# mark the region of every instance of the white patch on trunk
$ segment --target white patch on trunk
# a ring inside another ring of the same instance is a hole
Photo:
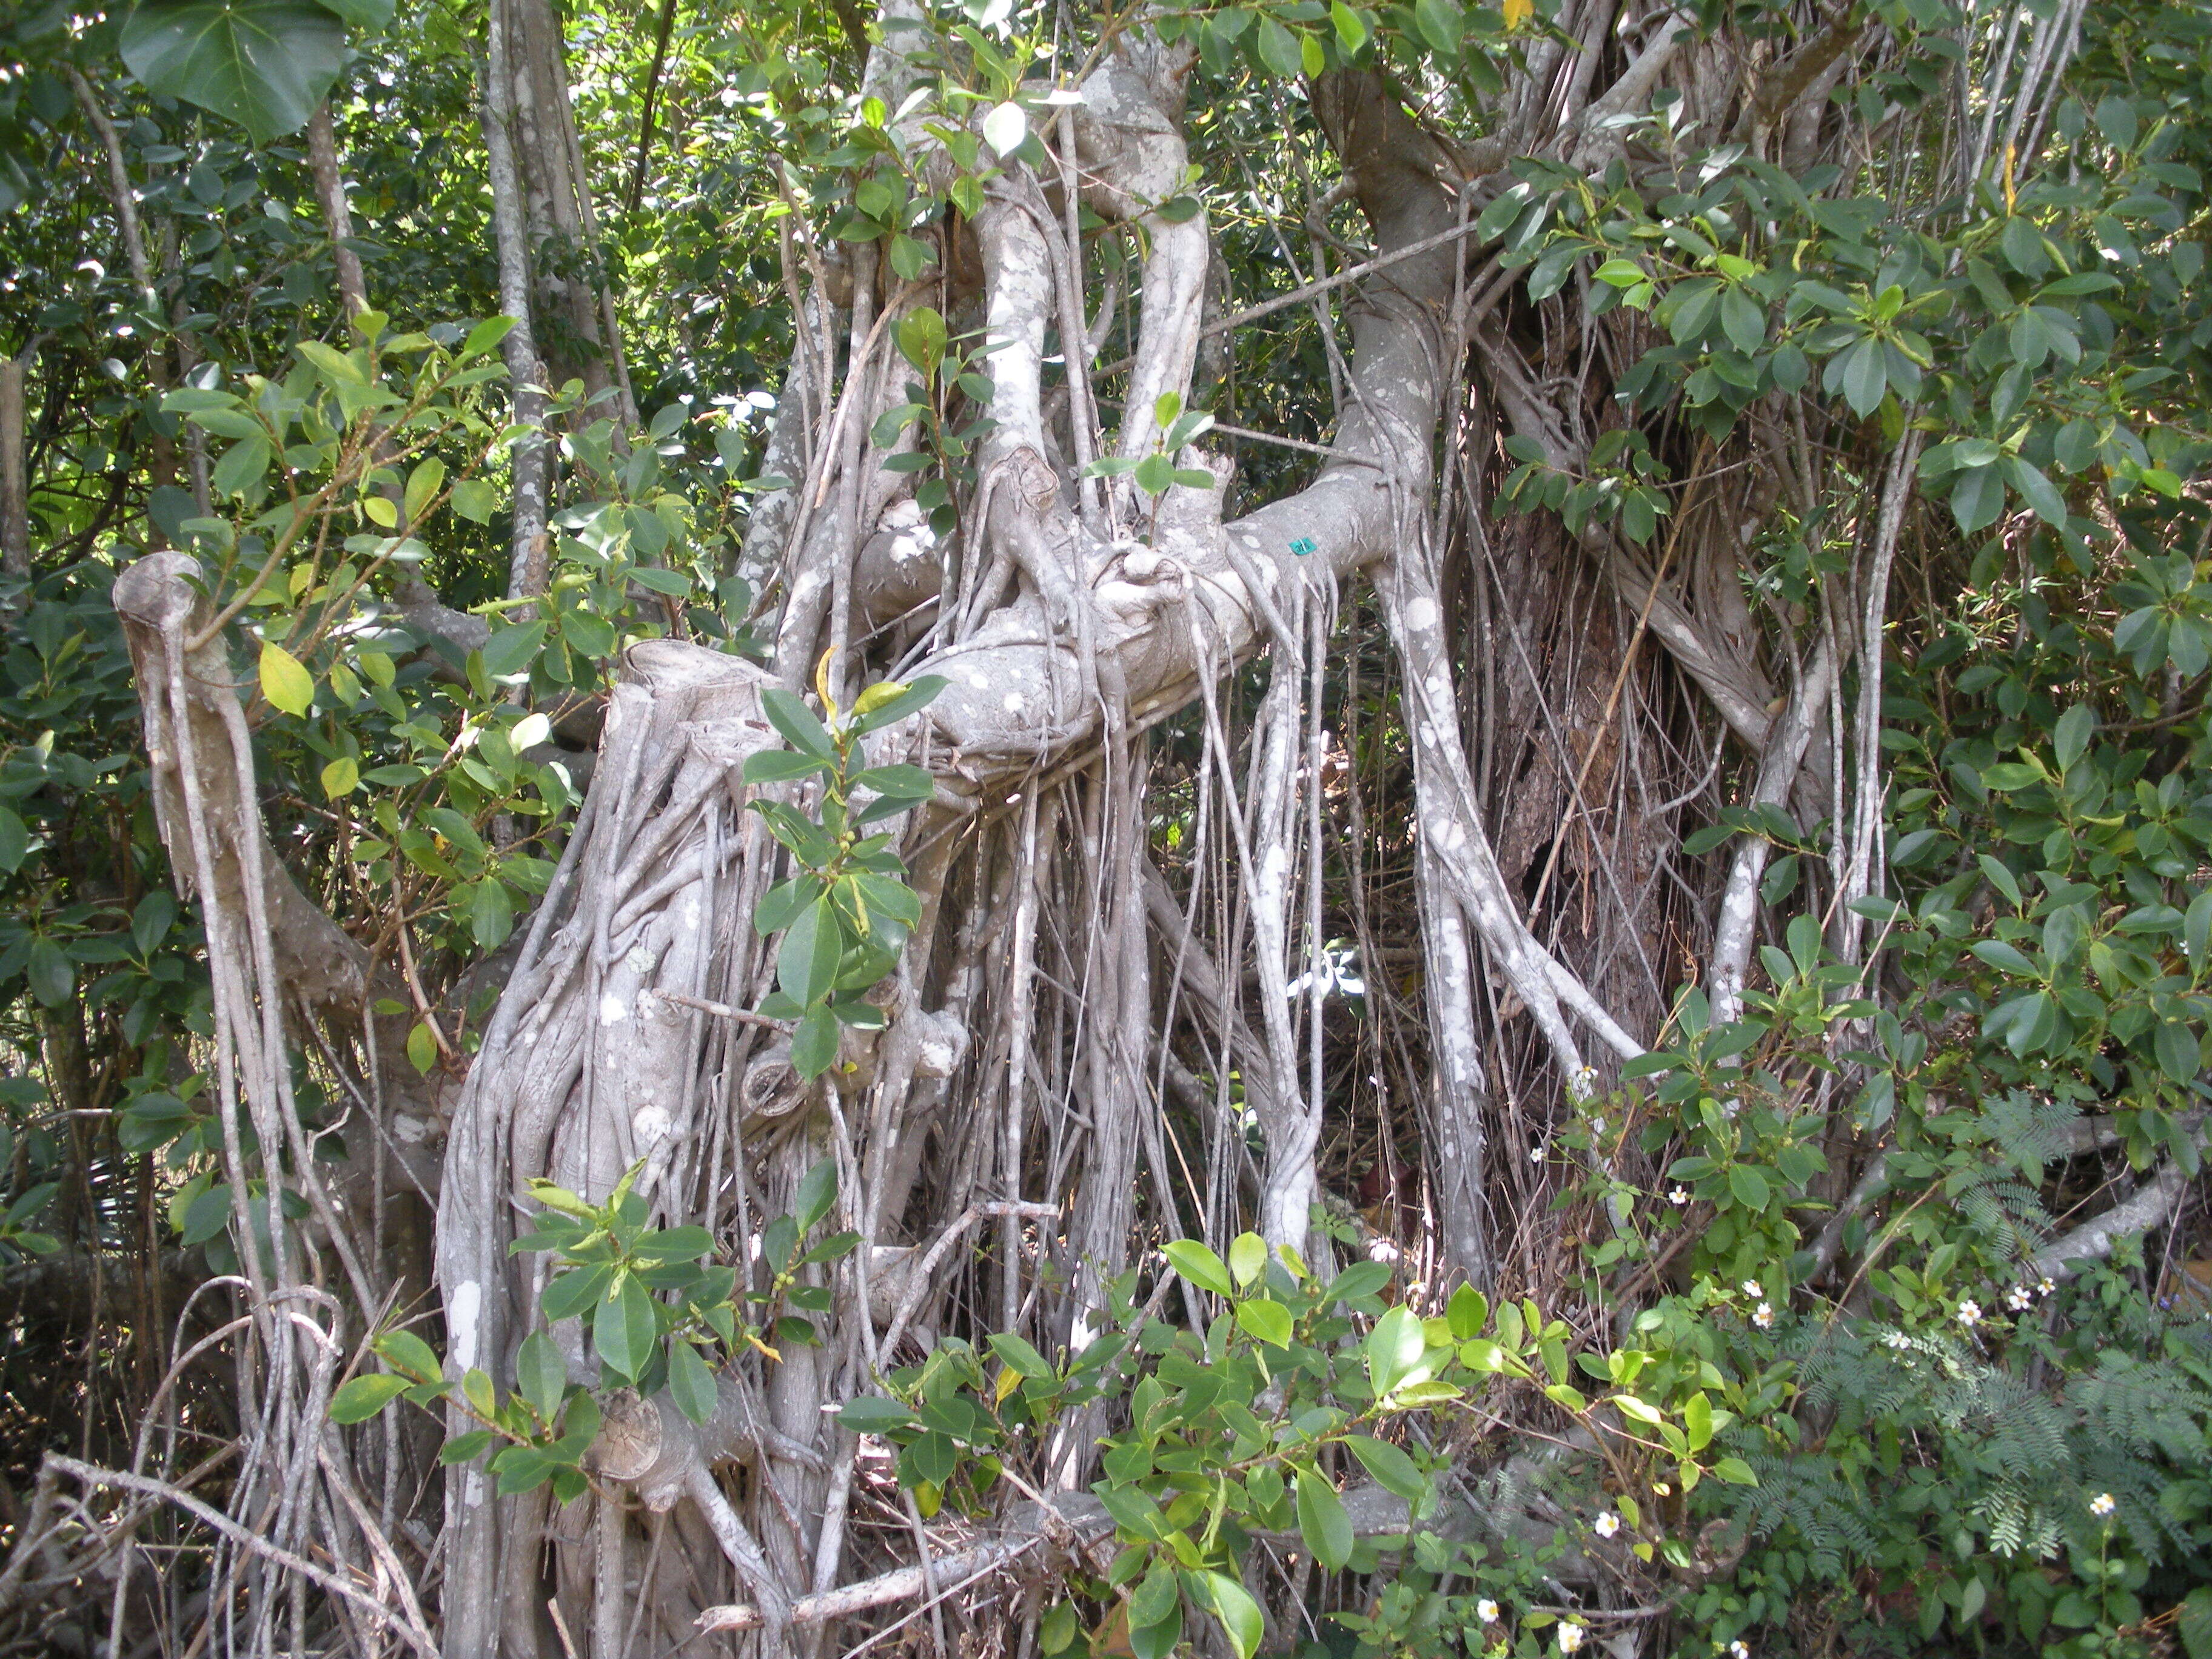
[[[1438,611],[1435,603],[1425,596],[1413,599],[1405,608],[1404,619],[1407,629],[1414,630],[1425,630],[1435,626],[1438,620]]]
[[[599,1011],[600,1021],[603,1025],[611,1025],[620,1024],[629,1017],[629,1009],[620,995],[609,992],[602,1000]]]
[[[479,1314],[482,1302],[482,1286],[476,1281],[468,1279],[457,1286],[448,1304],[447,1318],[450,1340],[449,1357],[453,1368],[464,1372],[476,1365]]]
[[[671,1114],[659,1104],[649,1104],[640,1109],[633,1116],[633,1127],[641,1151],[647,1149],[667,1135],[672,1127]]]

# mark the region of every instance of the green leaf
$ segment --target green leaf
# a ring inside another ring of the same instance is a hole
[[[2177,1623],[2179,1632],[2189,1659],[2212,1659],[2212,1584],[2193,1589],[2181,1605]]]
[[[411,471],[404,488],[403,510],[404,516],[410,523],[418,519],[442,489],[447,471],[445,462],[434,456],[424,459]]]
[[[315,681],[303,665],[282,647],[272,642],[264,643],[259,657],[259,680],[263,695],[273,707],[295,716],[304,716],[312,704]]]
[[[826,1004],[817,1004],[807,1008],[793,1032],[791,1051],[793,1065],[810,1082],[835,1063],[838,1042],[839,1021]]]
[[[2087,704],[2075,704],[2062,714],[2053,728],[2054,753],[2062,776],[2085,754],[2098,729],[2099,723],[2094,710]]]
[[[567,1362],[548,1333],[533,1330],[519,1346],[515,1364],[517,1393],[534,1408],[541,1419],[550,1420],[559,1406],[568,1382]]]
[[[1261,15],[1257,41],[1258,52],[1265,67],[1280,80],[1297,79],[1303,72],[1303,58],[1296,37],[1272,15]],[[1425,0],[1425,3],[1437,4],[1439,0]]]
[[[2185,916],[2183,933],[2184,945],[2195,972],[2201,976],[2212,963],[2212,887],[2208,887],[2191,902]]]
[[[942,315],[933,307],[921,306],[901,319],[896,337],[898,347],[908,362],[926,376],[933,375],[939,364],[943,361],[947,341],[947,330]]]
[[[1148,495],[1158,496],[1163,494],[1172,485],[1175,468],[1170,457],[1165,453],[1156,453],[1141,459],[1133,471],[1134,483]]]
[[[888,797],[907,800],[922,800],[933,798],[936,786],[934,775],[921,767],[907,764],[867,768],[852,779],[854,785]]]
[[[1146,1576],[1130,1598],[1127,1620],[1133,1630],[1156,1627],[1168,1619],[1178,1606],[1179,1587],[1172,1559],[1164,1558],[1154,1560]]]
[[[374,1345],[376,1352],[396,1369],[418,1381],[434,1380],[442,1375],[442,1364],[428,1343],[410,1331],[392,1330],[378,1336]]]
[[[2168,1021],[2160,1023],[2154,1031],[2154,1048],[2160,1069],[2171,1079],[2183,1084],[2191,1081],[2200,1069],[2201,1047],[2197,1035],[2181,1022]]]
[[[2062,495],[2045,472],[2017,456],[2007,455],[2002,463],[2007,480],[2034,512],[2048,524],[2063,530],[2067,526],[2068,515]]]
[[[465,362],[489,352],[500,344],[517,325],[517,319],[499,314],[474,324],[459,351],[458,360]]]
[[[633,1274],[618,1273],[598,1307],[593,1320],[593,1342],[602,1364],[625,1382],[635,1383],[648,1364],[658,1334],[658,1323],[652,1298]]]
[[[799,913],[788,928],[778,954],[778,981],[782,990],[801,1006],[809,1006],[825,998],[831,990],[846,944],[843,927],[827,896],[818,898]]]
[[[1427,1493],[1429,1482],[1402,1449],[1369,1436],[1348,1436],[1346,1443],[1370,1475],[1387,1490],[1412,1504],[1419,1502]]]
[[[511,1445],[495,1456],[491,1466],[497,1474],[497,1491],[501,1496],[520,1495],[544,1484],[553,1473],[554,1466],[543,1452],[526,1446]]]
[[[1391,1306],[1376,1322],[1364,1342],[1364,1358],[1372,1391],[1377,1401],[1387,1398],[1419,1365],[1425,1346],[1425,1335],[1420,1319],[1402,1304]]]
[[[2008,866],[1988,853],[1978,854],[1978,863],[1984,875],[1997,890],[2016,908],[2023,906],[2024,897],[2016,878]]]
[[[1254,1299],[1237,1304],[1235,1313],[1237,1324],[1257,1340],[1277,1346],[1288,1347],[1293,1334],[1293,1320],[1288,1309],[1271,1300]]]
[[[1012,1370],[1026,1378],[1051,1381],[1056,1375],[1053,1368],[1032,1346],[1019,1336],[1008,1333],[994,1333],[987,1339],[989,1347]]]
[[[1954,519],[1962,532],[1972,536],[1997,519],[2003,507],[2004,488],[1998,471],[1995,465],[1962,469],[1954,474],[1949,500]]]
[[[1701,1450],[1711,1440],[1713,1431],[1712,1411],[1710,1400],[1703,1390],[1698,1390],[1684,1404],[1681,1413],[1684,1430],[1692,1452]]]
[[[1226,1262],[1238,1287],[1249,1286],[1265,1269],[1268,1255],[1267,1244],[1257,1234],[1247,1231],[1232,1241]]]
[[[713,1418],[719,1404],[719,1392],[715,1378],[696,1346],[689,1341],[678,1340],[671,1345],[668,1359],[668,1392],[682,1413],[695,1424],[704,1425]]]
[[[364,29],[381,28],[390,22],[394,10],[394,0],[317,0],[317,3],[355,27]]]
[[[1393,1272],[1388,1264],[1370,1260],[1352,1262],[1335,1277],[1324,1296],[1324,1306],[1341,1301],[1352,1301],[1375,1295],[1390,1282]]]
[[[240,124],[257,143],[265,143],[304,127],[343,68],[347,55],[343,26],[330,9],[291,0],[142,0],[124,26],[119,44],[125,64],[156,96],[181,99]]]
[[[1415,21],[1419,32],[1436,52],[1454,56],[1460,51],[1464,27],[1464,16],[1458,6],[1449,0],[1415,0]]]
[[[372,1373],[356,1376],[334,1393],[329,1405],[330,1420],[341,1425],[362,1422],[378,1414],[393,1400],[412,1385],[410,1378],[389,1373]]]
[[[1073,1647],[1078,1638],[1079,1626],[1075,1607],[1072,1601],[1061,1601],[1055,1603],[1044,1615],[1039,1627],[1040,1650],[1048,1656],[1057,1655]]]
[[[1852,410],[1863,418],[1872,415],[1880,406],[1887,388],[1887,362],[1880,341],[1866,337],[1845,351],[1830,372],[1838,384],[1830,389],[1839,389]]]
[[[29,848],[29,834],[21,817],[11,810],[0,806],[0,870],[11,874],[19,868]],[[150,945],[142,940],[140,944],[141,951],[150,949]]]
[[[1991,966],[2008,974],[2032,979],[2038,976],[2033,961],[2014,946],[1997,939],[1978,940],[1969,948],[1970,953]]]
[[[1754,1211],[1763,1210],[1768,1202],[1771,1194],[1769,1184],[1759,1170],[1749,1165],[1734,1164],[1728,1171],[1728,1183],[1731,1194],[1740,1205]]]
[[[875,1396],[860,1396],[845,1401],[839,1410],[840,1421],[847,1430],[861,1434],[881,1434],[913,1425],[914,1413],[896,1401]]]
[[[1175,1269],[1188,1282],[1227,1298],[1233,1295],[1232,1286],[1228,1270],[1218,1256],[1200,1242],[1180,1238],[1164,1244],[1163,1252]]]
[[[526,672],[542,648],[546,636],[547,624],[543,621],[495,629],[479,653],[486,673],[495,680],[506,679]]]
[[[1745,1486],[1756,1486],[1759,1483],[1755,1474],[1747,1463],[1740,1458],[1731,1456],[1720,1459],[1711,1468],[1711,1474],[1717,1478],[1729,1484]]]
[[[216,495],[228,496],[244,493],[264,476],[273,455],[268,439],[255,433],[230,446],[212,470],[210,483]]]
[[[824,775],[831,771],[831,763],[820,757],[791,750],[761,750],[747,757],[742,768],[743,781],[749,785],[781,782],[805,777]]]
[[[490,1446],[497,1437],[490,1430],[476,1430],[457,1436],[448,1440],[440,1450],[437,1461],[441,1466],[450,1466],[471,1462]]]
[[[900,720],[930,703],[950,683],[941,676],[927,675],[918,678],[887,700],[866,707],[867,694],[863,693],[860,705],[857,703],[853,731],[863,736]]]
[[[821,721],[798,696],[781,687],[770,687],[761,693],[764,712],[775,729],[799,750],[827,761],[836,761],[836,747]]]
[[[1297,1474],[1296,1509],[1300,1534],[1319,1564],[1331,1571],[1340,1569],[1349,1561],[1355,1542],[1352,1522],[1333,1484],[1317,1470],[1308,1469]]]
[[[834,1158],[823,1158],[811,1167],[799,1183],[793,1199],[793,1217],[802,1237],[826,1216],[835,1200],[838,1188],[836,1166]]]
[[[1212,1611],[1236,1648],[1239,1659],[1254,1659],[1265,1632],[1264,1617],[1258,1603],[1239,1581],[1219,1572],[1209,1571],[1204,1576]]]

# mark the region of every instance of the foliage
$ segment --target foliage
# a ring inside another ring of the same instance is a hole
[[[761,935],[784,934],[777,953],[777,990],[761,1005],[762,1015],[797,1021],[791,1044],[792,1062],[809,1080],[822,1074],[836,1060],[839,1029],[876,1030],[885,1024],[884,1012],[866,994],[893,969],[908,930],[921,919],[921,907],[888,832],[862,833],[868,826],[896,818],[933,794],[936,782],[927,770],[907,763],[868,766],[860,739],[925,708],[947,684],[941,677],[926,676],[909,685],[882,681],[859,693],[849,713],[840,709],[830,689],[827,653],[817,668],[817,684],[828,725],[789,691],[772,687],[763,692],[764,712],[793,748],[749,756],[742,770],[746,783],[757,786],[820,779],[821,795],[813,817],[787,801],[757,796],[749,805],[799,865],[799,872],[763,894],[753,919]]]
[[[511,1245],[513,1253],[550,1254],[559,1264],[538,1297],[546,1328],[530,1332],[518,1346],[513,1389],[505,1393],[481,1367],[449,1380],[434,1349],[405,1328],[380,1334],[373,1346],[391,1370],[355,1376],[332,1395],[331,1418],[342,1425],[366,1421],[400,1398],[420,1407],[453,1406],[481,1426],[453,1435],[439,1453],[441,1465],[468,1463],[492,1449],[488,1467],[510,1496],[548,1483],[564,1504],[585,1494],[590,1483],[582,1464],[600,1429],[599,1394],[617,1388],[669,1399],[694,1424],[707,1425],[721,1407],[717,1374],[741,1346],[779,1361],[768,1335],[786,1345],[819,1342],[811,1317],[831,1311],[830,1292],[805,1273],[842,1259],[861,1242],[848,1230],[806,1243],[836,1199],[836,1164],[823,1159],[800,1182],[794,1212],[770,1220],[763,1235],[762,1258],[770,1274],[764,1286],[741,1283],[738,1269],[714,1261],[714,1242],[702,1227],[650,1225],[651,1207],[633,1188],[643,1166],[632,1165],[605,1202],[593,1204],[546,1181],[533,1182],[536,1227]],[[588,1322],[595,1371],[574,1382],[559,1327]]]

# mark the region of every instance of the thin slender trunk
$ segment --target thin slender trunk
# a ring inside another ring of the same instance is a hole
[[[329,106],[326,102],[319,105],[307,126],[310,163],[318,198],[331,242],[336,274],[342,302],[349,316],[365,311],[368,306],[364,270],[358,255],[349,246],[353,232]]]
[[[0,358],[0,573],[11,579],[27,580],[32,573],[29,520],[27,505],[26,386],[27,351],[21,356]]]

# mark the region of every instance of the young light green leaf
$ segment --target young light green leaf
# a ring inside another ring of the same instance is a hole
[[[1240,1235],[1231,1243],[1228,1257],[1229,1268],[1238,1287],[1249,1285],[1265,1270],[1268,1255],[1266,1243],[1255,1233],[1248,1231]]]
[[[1377,1401],[1387,1398],[1419,1368],[1426,1344],[1421,1321],[1401,1304],[1388,1309],[1371,1328],[1364,1345],[1364,1356],[1371,1389]]]
[[[313,678],[298,659],[275,642],[264,642],[259,659],[259,680],[263,695],[272,706],[294,716],[304,716],[312,704],[314,690]]]
[[[1238,1303],[1236,1307],[1236,1317],[1238,1326],[1259,1341],[1276,1346],[1287,1347],[1293,1335],[1293,1321],[1289,1310],[1278,1303],[1261,1297]]]
[[[332,1395],[328,1407],[331,1421],[343,1425],[362,1422],[381,1412],[385,1407],[411,1386],[410,1378],[389,1373],[371,1373],[353,1377]]]
[[[1232,1296],[1232,1286],[1228,1270],[1218,1256],[1200,1242],[1179,1238],[1163,1246],[1163,1253],[1178,1273],[1191,1283],[1225,1297]]]

